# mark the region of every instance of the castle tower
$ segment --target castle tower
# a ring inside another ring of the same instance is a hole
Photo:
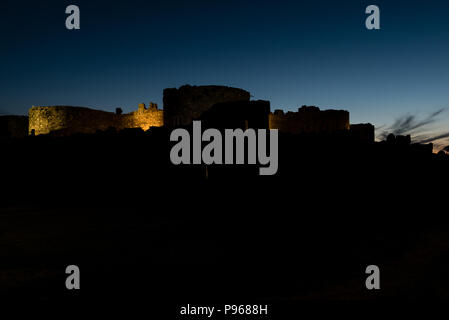
[[[138,111],[139,113],[143,113],[146,109],[146,107],[144,103],[139,103],[138,106]]]
[[[242,89],[235,88],[224,86],[194,86],[186,85],[179,88],[172,88],[164,89],[163,93],[164,113],[164,122],[166,126],[170,127],[190,125],[194,119],[198,119],[204,112],[208,110],[214,105],[221,103],[244,101],[250,101],[250,93]]]

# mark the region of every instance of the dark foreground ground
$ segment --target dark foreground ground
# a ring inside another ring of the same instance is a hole
[[[266,260],[273,252],[239,246],[230,250],[221,244],[222,240],[211,230],[195,230],[199,226],[172,220],[157,214],[150,217],[151,209],[147,212],[130,208],[110,208],[102,212],[95,208],[69,208],[57,207],[37,208],[24,207],[3,209],[0,216],[1,227],[1,293],[18,298],[24,296],[45,300],[68,298],[74,293],[64,290],[65,266],[76,263],[83,272],[82,295],[109,294],[127,299],[134,293],[153,295],[172,294],[187,301],[194,298],[213,299],[211,293],[220,298],[233,300],[237,298],[312,299],[434,298],[448,298],[448,281],[447,274],[449,247],[449,237],[446,225],[419,230],[418,226],[399,237],[381,231],[373,236],[371,243],[354,243],[350,253],[343,253],[349,260],[340,260],[339,253],[322,251],[312,258],[308,252],[304,253],[313,241],[295,245],[290,257],[277,260]],[[378,263],[382,272],[382,289],[376,293],[366,290],[364,284],[365,277],[364,268],[370,263]],[[237,262],[232,260],[243,255],[242,259]],[[229,242],[234,242],[233,235],[229,235]],[[118,289],[122,286],[128,290],[122,292]],[[236,277],[235,284],[229,277]],[[333,259],[325,258],[330,254]]]
[[[114,304],[170,305],[169,313],[176,315],[179,305],[262,302],[269,305],[340,300],[445,300],[449,298],[449,226],[446,220],[445,200],[448,163],[446,159],[413,151],[410,146],[356,145],[341,138],[336,140],[322,139],[306,143],[298,137],[281,137],[278,175],[271,177],[258,176],[255,167],[209,168],[206,180],[204,167],[180,168],[168,164],[169,147],[152,136],[124,137],[96,137],[64,139],[37,138],[22,140],[5,146],[2,205],[0,211],[0,296],[11,301],[32,301],[89,303],[103,301]],[[65,289],[65,268],[73,263],[81,269],[81,289],[76,292]],[[381,273],[381,290],[370,291],[365,288],[365,268],[372,264],[379,266]]]

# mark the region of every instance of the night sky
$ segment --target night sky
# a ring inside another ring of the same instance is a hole
[[[230,0],[184,1],[17,1],[1,0],[0,5],[1,61],[0,84],[0,114],[26,114],[31,105],[64,105],[87,106],[111,111],[120,106],[126,112],[136,109],[138,103],[154,101],[162,107],[162,89],[187,84],[197,85],[214,84],[234,86],[250,91],[254,99],[270,99],[272,109],[295,110],[303,104],[350,110],[352,123],[370,122],[376,125],[377,134],[387,131],[410,133],[418,140],[432,140],[432,136],[446,136],[449,127],[449,80],[449,1],[261,1]],[[366,30],[365,25],[365,8],[371,4],[380,6],[381,30]],[[79,5],[81,13],[81,30],[67,30],[65,8],[71,4]],[[449,144],[449,140],[439,139],[437,145]]]

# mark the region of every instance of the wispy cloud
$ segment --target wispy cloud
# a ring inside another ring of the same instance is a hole
[[[442,114],[446,109],[442,108],[430,114],[423,119],[418,119],[417,115],[405,115],[397,119],[393,124],[382,131],[379,137],[383,139],[387,137],[391,133],[398,135],[408,135],[406,134],[414,135],[419,133],[423,129],[430,124],[434,123],[438,120],[438,116]]]
[[[448,132],[434,136],[429,136],[420,140],[414,140],[415,142],[420,143],[428,143],[443,139],[448,138],[449,138],[449,132]]]
[[[447,111],[447,108],[441,108],[421,119],[416,115],[405,115],[397,119],[390,127],[383,126],[376,129],[384,129],[378,134],[377,138],[384,141],[388,135],[392,133],[395,135],[410,135],[414,143],[435,143],[436,149],[441,149],[445,147],[445,143],[449,144],[449,141],[445,141],[449,138],[449,131],[442,131],[431,130],[430,125],[436,123],[444,112]]]

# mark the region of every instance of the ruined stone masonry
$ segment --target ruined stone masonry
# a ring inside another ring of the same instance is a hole
[[[156,104],[150,103],[147,109],[143,103],[139,105],[137,110],[123,115],[121,109],[117,108],[115,113],[91,109],[83,107],[63,106],[48,106],[32,107],[29,111],[28,121],[23,117],[4,118],[1,126],[5,132],[4,136],[19,137],[17,136],[49,134],[64,136],[80,133],[92,134],[99,130],[104,131],[112,127],[118,130],[130,128],[140,128],[146,131],[152,127],[165,127],[187,126],[191,124],[193,120],[200,119],[212,125],[218,126],[251,127],[277,129],[282,132],[297,134],[302,133],[332,133],[342,131],[348,131],[355,140],[366,142],[374,142],[374,126],[368,124],[350,125],[349,112],[344,110],[322,110],[314,106],[301,106],[297,112],[285,112],[279,109],[271,113],[269,101],[250,101],[250,93],[242,89],[216,85],[200,86],[185,85],[178,88],[172,88],[164,89],[163,96],[164,110],[158,109]]]
[[[163,97],[165,125],[169,127],[188,125],[195,119],[199,119],[203,112],[208,111],[214,104],[224,103],[246,101],[250,101],[250,93],[241,89],[224,86],[194,86],[186,85],[179,88],[180,89],[172,88],[164,89]]]
[[[146,130],[153,126],[163,126],[163,111],[157,108],[156,104],[150,103],[148,110],[143,103],[139,105],[138,110],[125,114],[120,114],[81,107],[63,106],[41,107],[32,107],[29,111],[29,134],[34,135],[53,133],[59,135],[70,135],[76,133],[94,133],[98,130],[105,130],[111,127],[120,130],[127,128],[140,128]]]
[[[349,112],[344,110],[327,110],[321,111],[318,107],[312,106],[303,106],[296,112],[289,112],[285,113],[281,110],[277,110],[269,115],[269,125],[270,129],[278,129],[279,131],[293,133],[329,133],[346,130],[350,130],[349,116]]]
[[[375,126],[369,123],[362,123],[360,124],[352,124],[350,125],[350,129],[351,137],[355,140],[361,142],[371,142],[375,140]]]

